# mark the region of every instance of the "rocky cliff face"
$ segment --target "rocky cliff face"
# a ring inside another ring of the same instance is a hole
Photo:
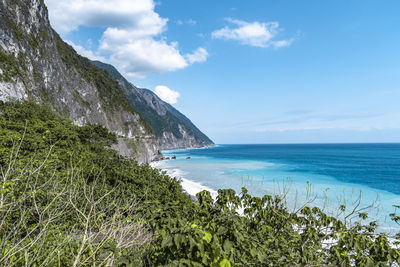
[[[132,107],[127,99],[121,86],[105,71],[92,65],[89,60],[78,55],[70,46],[63,42],[56,32],[50,26],[47,9],[44,4],[43,0],[0,0],[0,100],[4,101],[10,99],[29,99],[41,104],[48,104],[57,112],[70,118],[78,125],[90,124],[101,124],[118,135],[119,143],[115,146],[124,156],[133,155],[140,162],[148,162],[158,157],[158,146],[151,127],[139,113]]]
[[[93,64],[106,70],[116,79],[124,90],[132,106],[142,114],[151,125],[154,130],[159,145],[162,150],[188,148],[196,148],[215,145],[215,144],[204,134],[185,116],[169,104],[163,101],[155,94],[150,90],[138,88],[127,81],[113,66],[97,61],[92,61]]]

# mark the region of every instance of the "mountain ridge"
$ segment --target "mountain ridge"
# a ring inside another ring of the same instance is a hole
[[[96,66],[104,69],[119,82],[132,106],[136,108],[146,119],[149,122],[153,129],[161,150],[196,148],[215,145],[211,139],[209,138],[202,132],[184,115],[171,105],[162,100],[151,90],[137,87],[131,83],[112,65],[98,61],[90,61]]]
[[[78,55],[72,47],[64,42],[56,32],[51,28],[47,9],[43,1],[33,0],[28,1],[10,0],[2,0],[0,7],[0,100],[7,101],[11,99],[22,100],[30,100],[40,104],[47,104],[56,112],[71,119],[76,125],[97,124],[103,125],[118,136],[118,143],[113,147],[124,156],[131,156],[141,163],[149,162],[158,159],[160,155],[157,143],[151,127],[141,115],[131,106],[126,98],[120,85],[105,71],[92,65],[88,59]]]
[[[78,54],[69,44],[65,43],[50,25],[47,8],[43,0],[0,0],[0,101],[17,100],[27,100],[48,106],[57,113],[72,120],[76,125],[99,124],[105,127],[117,136],[118,143],[113,146],[121,155],[134,158],[140,163],[145,163],[157,160],[163,156],[159,150],[203,147],[215,144],[195,126],[189,119],[174,108],[160,99],[151,91],[138,88],[129,82],[112,66],[107,69],[104,63],[97,64]]]

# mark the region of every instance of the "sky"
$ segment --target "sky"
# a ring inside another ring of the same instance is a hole
[[[188,117],[217,144],[271,143],[400,142],[400,2],[396,0],[328,0],[324,1],[316,0],[247,0],[167,0],[45,0],[49,10],[51,24],[66,42],[71,45],[82,55],[114,65],[128,80],[138,87],[150,89]]]

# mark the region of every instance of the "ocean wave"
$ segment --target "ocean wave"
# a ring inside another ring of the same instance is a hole
[[[205,190],[209,191],[214,200],[217,196],[218,195],[217,191],[198,182],[195,182],[184,177],[188,175],[189,174],[185,172],[178,168],[168,168],[165,163],[161,161],[156,161],[158,162],[153,162],[149,165],[154,168],[160,169],[166,172],[167,175],[177,178],[179,180],[184,191],[188,193],[189,195],[194,196],[198,193]]]

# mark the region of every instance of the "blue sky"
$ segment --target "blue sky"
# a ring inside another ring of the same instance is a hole
[[[343,1],[339,0],[275,1],[264,0],[252,1],[225,0],[213,1],[175,0],[154,2],[149,0],[45,0],[48,6],[53,27],[81,54],[113,64],[135,85],[154,90],[191,119],[194,123],[217,143],[304,143],[327,142],[400,142],[400,15],[400,1]]]

